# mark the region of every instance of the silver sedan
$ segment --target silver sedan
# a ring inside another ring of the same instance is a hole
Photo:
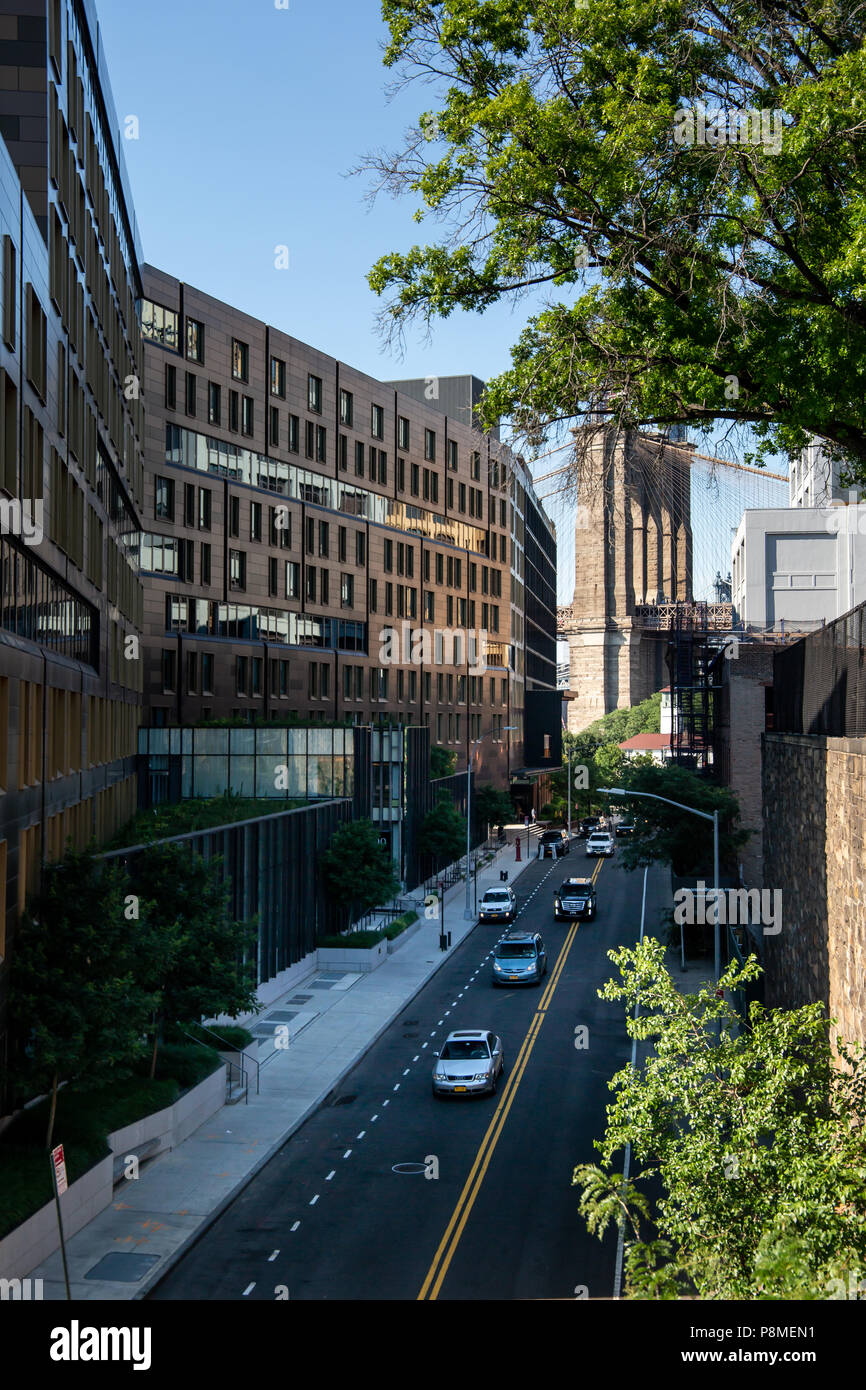
[[[495,1093],[504,1068],[504,1060],[501,1038],[486,1030],[458,1030],[448,1035],[437,1058],[432,1075],[432,1088],[434,1096]]]

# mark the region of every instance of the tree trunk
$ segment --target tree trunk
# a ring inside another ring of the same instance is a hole
[[[59,1075],[55,1072],[52,1083],[52,1091],[46,1139],[46,1147],[50,1152],[52,1145],[53,1134],[56,1112]]]

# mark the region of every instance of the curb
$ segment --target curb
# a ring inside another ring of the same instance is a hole
[[[130,1301],[141,1301],[159,1284],[181,1259],[207,1232],[249,1184],[293,1135],[305,1124],[307,1120],[342,1083],[395,1020],[424,988],[451,956],[453,950],[441,953],[442,958],[416,989],[393,1010],[353,1059],[324,1091],[308,1105],[306,1109],[257,1161],[254,1165],[202,1220],[200,1224],[161,1264],[150,1276],[146,1276]],[[465,934],[458,946],[468,939],[480,923],[476,922]],[[527,859],[522,862],[521,872],[535,860]]]

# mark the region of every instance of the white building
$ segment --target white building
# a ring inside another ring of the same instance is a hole
[[[793,502],[791,508],[746,510],[742,518],[732,546],[732,600],[736,621],[756,630],[810,630],[838,617],[866,599],[866,506],[833,501],[818,507]],[[819,473],[797,483],[797,493],[822,485]]]
[[[789,506],[799,508],[809,508],[822,507],[837,501],[860,501],[859,490],[850,491],[843,488],[840,481],[838,464],[832,464],[820,440],[815,439],[803,452],[799,460],[791,464],[789,475]]]

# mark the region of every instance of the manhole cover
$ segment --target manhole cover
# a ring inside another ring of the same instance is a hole
[[[426,1172],[426,1164],[418,1162],[404,1162],[392,1166],[392,1172],[400,1174],[420,1174]]]
[[[88,1280],[102,1280],[116,1282],[139,1282],[161,1258],[157,1255],[117,1252],[113,1252],[106,1255],[83,1276]]]
[[[357,1098],[357,1094],[347,1094],[339,1097],[331,1103],[335,1106],[346,1105],[354,1102]]]

